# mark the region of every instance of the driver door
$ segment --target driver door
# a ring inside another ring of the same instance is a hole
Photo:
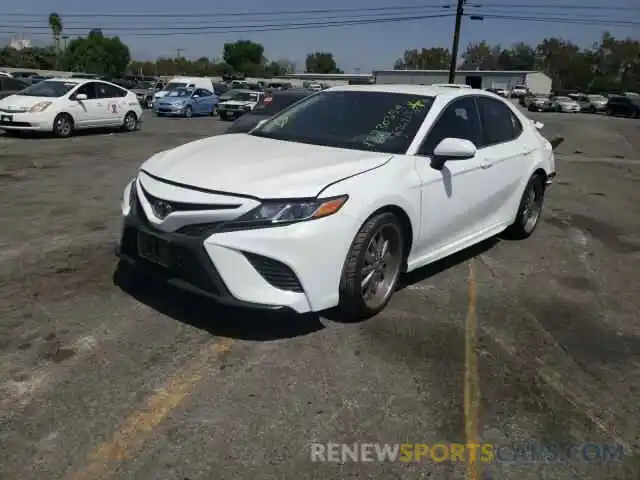
[[[100,126],[104,116],[101,104],[101,100],[97,98],[96,82],[88,82],[81,85],[70,97],[70,110],[74,118],[75,125],[79,128],[83,128]],[[86,94],[87,100],[76,100],[78,94]]]
[[[422,182],[421,191],[421,219],[417,257],[425,261],[449,255],[468,242],[482,231],[493,207],[491,200],[491,184],[487,183],[487,171],[485,157],[479,151],[473,158],[448,160],[440,171],[431,167],[431,157],[435,148],[445,137],[468,139],[478,147],[481,143],[481,125],[475,96],[470,95],[454,100],[445,107],[425,138],[417,154],[416,167]]]

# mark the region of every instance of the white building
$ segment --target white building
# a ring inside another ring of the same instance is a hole
[[[474,88],[486,89],[490,88],[511,90],[515,85],[526,85],[533,94],[550,94],[552,86],[551,79],[544,73],[537,71],[498,71],[476,70],[457,70],[454,83],[467,84]],[[448,83],[448,71],[444,70],[382,70],[373,72],[375,83],[384,84],[419,84],[428,85],[436,83]]]
[[[9,43],[9,47],[16,50],[21,50],[25,49],[30,48],[32,47],[32,43],[31,40],[27,39],[12,39]]]

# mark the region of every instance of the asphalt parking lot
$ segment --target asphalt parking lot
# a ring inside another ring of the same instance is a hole
[[[559,150],[557,181],[548,193],[543,222],[530,240],[518,242],[496,239],[407,277],[385,313],[365,322],[348,324],[317,316],[293,317],[230,309],[157,285],[142,285],[130,292],[114,284],[113,243],[118,234],[120,196],[125,183],[142,161],[157,151],[219,132],[228,125],[212,118],[170,119],[148,117],[138,132],[83,134],[66,140],[0,138],[0,392],[0,479],[76,479],[203,480],[216,479],[463,479],[468,466],[461,462],[377,463],[311,463],[310,443],[465,443],[474,439],[480,443],[509,444],[525,441],[624,445],[628,454],[620,462],[480,463],[481,479],[638,479],[640,475],[640,203],[640,122],[628,119],[566,114],[531,114],[545,123],[545,134],[566,137]],[[481,400],[474,408],[473,391]]]

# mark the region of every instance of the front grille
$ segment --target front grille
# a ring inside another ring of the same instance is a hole
[[[214,233],[214,231],[224,222],[211,222],[207,223],[187,225],[177,230],[176,232],[185,235],[195,237],[206,237]]]
[[[0,121],[0,125],[8,126],[21,127],[30,127],[31,125],[30,123],[26,122],[16,122]]]
[[[295,273],[286,265],[273,259],[252,253],[244,252],[245,257],[265,280],[270,284],[278,289],[300,293],[304,291]]]
[[[188,211],[222,210],[230,210],[238,208],[242,205],[238,204],[196,204],[181,202],[169,201],[153,196],[145,189],[140,185],[143,192],[149,203],[153,204],[157,202],[165,202],[171,204],[171,212]]]

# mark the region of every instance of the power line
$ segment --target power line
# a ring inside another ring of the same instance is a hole
[[[241,25],[185,27],[179,28],[165,27],[154,33],[149,32],[137,33],[137,30],[132,33],[126,33],[127,36],[161,36],[192,35],[213,34],[220,33],[224,34],[229,33],[244,33],[324,28],[388,23],[407,22],[428,19],[444,18],[453,16],[453,14],[436,14],[432,15],[423,15],[407,17],[401,17],[366,19],[357,19],[328,22],[315,22],[279,24]],[[48,30],[50,27],[34,26],[24,26],[0,25],[0,28],[26,30],[30,29],[41,30]],[[87,32],[91,30],[91,27],[81,29]],[[119,30],[117,27],[112,29],[104,28],[102,30]]]
[[[124,18],[133,17],[156,18],[194,18],[213,17],[217,18],[232,17],[280,16],[287,15],[321,15],[335,13],[360,12],[374,12],[405,11],[418,10],[428,8],[450,8],[451,4],[444,4],[422,5],[401,5],[390,7],[346,8],[338,8],[316,9],[297,10],[226,12],[181,13],[78,13],[59,13],[62,19],[69,18]],[[7,13],[0,13],[0,17],[29,17],[38,16],[42,18],[48,18],[48,14],[40,16],[36,14],[23,12],[9,12]]]
[[[464,14],[469,18],[477,20],[492,19],[510,21],[540,22],[557,23],[567,23],[579,25],[583,25],[609,27],[633,27],[640,26],[640,21],[631,21],[619,19],[594,19],[570,17],[529,16],[517,15],[504,15],[498,12],[475,12]]]
[[[601,10],[602,11],[621,11],[633,12],[640,11],[640,7],[629,7],[607,6],[570,5],[546,4],[519,4],[484,2],[481,1],[476,4],[468,4],[467,7],[489,7],[487,8],[499,7],[508,8],[509,10],[520,9],[540,9],[547,10],[551,9],[568,10],[595,11]]]

